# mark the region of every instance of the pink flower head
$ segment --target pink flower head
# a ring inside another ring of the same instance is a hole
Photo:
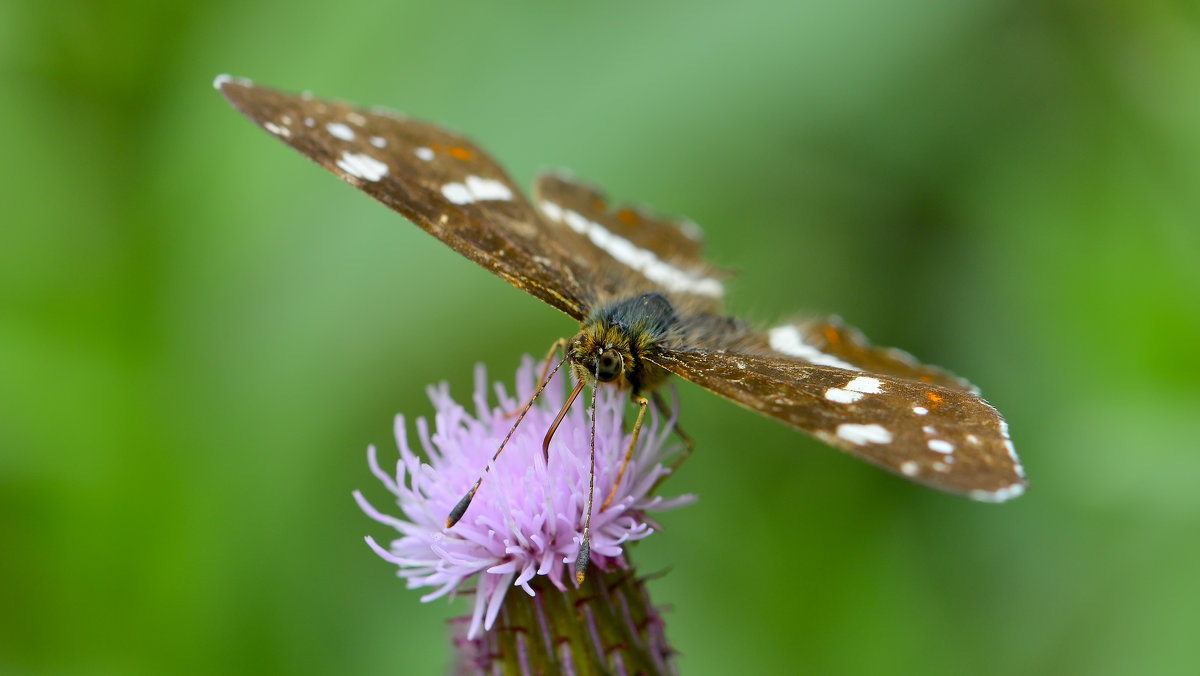
[[[559,427],[549,448],[549,464],[543,460],[542,440],[565,399],[563,374],[556,376],[522,422],[486,476],[462,520],[450,529],[445,528],[448,513],[479,476],[516,418],[509,415],[520,408],[536,387],[533,359],[526,357],[517,373],[517,394],[511,397],[498,382],[494,387],[499,406],[488,406],[486,370],[477,366],[473,416],[451,398],[446,382],[427,390],[436,410],[432,436],[425,418],[416,420],[416,429],[429,463],[422,462],[408,446],[404,416],[396,417],[395,434],[400,454],[394,477],[380,469],[374,445],[367,450],[371,470],[395,496],[401,519],[376,511],[357,490],[354,498],[371,518],[400,532],[386,549],[369,536],[365,541],[380,556],[395,565],[409,588],[435,587],[420,600],[426,602],[456,591],[465,580],[479,574],[469,638],[492,626],[509,588],[516,585],[533,596],[529,581],[542,574],[557,588],[564,589],[563,573],[573,567],[580,546],[589,478],[591,421],[587,418],[588,402],[577,401]],[[665,462],[679,447],[666,443],[675,418],[660,422],[657,411],[651,406],[630,463],[609,507],[600,509],[614,482],[630,438],[622,426],[627,395],[613,387],[601,386],[596,411],[596,484],[591,529],[591,561],[602,569],[620,563],[623,543],[647,538],[657,528],[644,512],[672,508],[693,500],[687,495],[668,500],[651,494],[656,482],[670,472]]]

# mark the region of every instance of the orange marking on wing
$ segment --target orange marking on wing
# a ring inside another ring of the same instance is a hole
[[[464,148],[455,146],[448,148],[447,152],[454,158],[460,160],[469,160],[472,155],[470,151]]]
[[[932,381],[932,377],[931,377],[927,375],[921,375],[918,379],[923,382],[928,383]]]
[[[927,395],[928,398],[934,405],[939,404],[943,401],[943,397],[935,392],[929,392]]]
[[[628,209],[621,209],[616,214],[617,219],[626,226],[633,226],[637,224],[638,220],[637,214]]]
[[[593,199],[592,206],[593,210],[597,212],[604,212],[606,208],[606,203],[604,199],[600,198]]]
[[[840,337],[836,330],[831,326],[826,326],[824,329],[824,333],[827,340],[830,345],[837,345],[840,341]]]

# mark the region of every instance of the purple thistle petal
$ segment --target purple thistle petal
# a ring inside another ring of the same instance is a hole
[[[550,446],[549,463],[543,461],[542,439],[566,396],[566,376],[560,371],[513,435],[504,452],[493,464],[490,458],[514,421],[510,414],[524,403],[536,387],[537,365],[527,355],[518,370],[512,392],[497,382],[491,389],[499,406],[489,407],[487,372],[481,365],[474,371],[473,415],[453,400],[445,383],[426,389],[435,409],[433,430],[425,418],[415,420],[416,433],[427,461],[422,462],[409,446],[405,417],[395,416],[395,435],[399,456],[394,479],[381,469],[375,447],[368,447],[368,464],[373,473],[394,496],[401,518],[380,513],[357,490],[353,496],[367,516],[400,534],[385,548],[369,537],[366,543],[382,558],[396,566],[409,587],[436,587],[422,602],[450,594],[473,581],[475,601],[468,636],[473,638],[493,624],[509,588],[516,586],[532,596],[531,580],[540,575],[556,588],[565,590],[564,573],[573,568],[581,541],[588,482],[591,425],[584,406],[577,404],[564,418]],[[644,516],[644,511],[669,509],[694,500],[690,495],[665,500],[649,493],[658,480],[670,471],[663,465],[679,448],[667,442],[675,417],[664,418],[651,406],[635,451],[610,506],[600,509],[615,480],[630,437],[622,428],[627,396],[613,387],[601,387],[596,412],[596,481],[591,543],[592,561],[604,571],[620,564],[623,544],[650,536],[658,527]],[[489,471],[462,520],[447,531],[445,517],[487,466]]]
[[[385,473],[378,463],[377,452],[373,444],[368,446],[368,462],[370,470],[388,489],[392,494],[399,494],[399,484],[403,483],[403,477],[399,475],[394,478]]]

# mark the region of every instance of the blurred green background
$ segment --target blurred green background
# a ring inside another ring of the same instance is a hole
[[[212,91],[213,76],[224,71],[282,88],[392,107],[464,131],[490,149],[524,186],[540,168],[567,167],[622,199],[689,216],[705,227],[713,260],[743,270],[729,297],[732,311],[764,322],[803,310],[838,313],[872,337],[968,375],[1007,416],[1033,484],[1025,498],[999,507],[928,492],[851,460],[689,385],[680,386],[686,425],[700,446],[668,491],[699,493],[699,504],[662,517],[666,531],[635,548],[641,571],[672,570],[651,585],[684,673],[1195,674],[1200,667],[1200,436],[1200,10],[1168,3],[1013,2],[431,3],[307,2],[7,2],[0,5],[1,129],[5,130],[0,288],[0,671],[7,674],[442,673],[448,658],[445,618],[467,612],[467,603],[423,605],[361,541],[389,534],[355,508],[353,488],[386,502],[364,459],[370,441],[390,452],[392,414],[426,415],[425,384],[445,379],[465,398],[475,362],[508,379],[522,353],[538,353],[574,327],[562,316],[510,288],[254,128]]]

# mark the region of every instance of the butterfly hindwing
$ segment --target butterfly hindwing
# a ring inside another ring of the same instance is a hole
[[[534,198],[544,217],[561,228],[581,235],[581,244],[597,263],[599,274],[595,282],[611,297],[630,296],[656,291],[687,298],[689,306],[701,311],[715,312],[720,310],[724,293],[722,281],[729,274],[707,263],[702,257],[702,233],[694,223],[684,220],[673,220],[654,215],[644,208],[627,205],[613,206],[599,189],[583,184],[563,172],[541,174],[535,181]]]
[[[229,102],[247,117],[290,146],[426,230],[451,248],[513,284],[577,319],[588,312],[589,280],[583,278],[588,270],[558,242],[555,228],[542,219],[500,166],[488,154],[468,140],[437,127],[377,110],[360,109],[343,103],[287,94],[223,76],[213,83]]]
[[[774,327],[766,331],[766,340],[772,350],[783,356],[818,364],[885,374],[978,394],[978,389],[965,380],[939,367],[923,364],[910,354],[898,348],[873,346],[856,328],[847,325],[838,317],[828,319],[799,321]]]
[[[889,375],[776,358],[715,351],[687,351],[663,349],[651,359],[660,366],[745,407],[784,422],[854,456],[924,485],[986,501],[1002,501],[1022,494],[1025,485],[1024,472],[1015,455],[1005,422],[995,409],[969,391]]]
[[[625,237],[637,246],[654,251],[661,259],[698,267],[708,266],[701,256],[703,244],[703,233],[695,223],[682,219],[667,219],[651,213],[643,207],[631,205],[612,206],[603,192],[598,188],[583,183],[563,171],[542,173],[535,181],[534,196],[539,204],[577,212],[599,223],[614,234]]]

